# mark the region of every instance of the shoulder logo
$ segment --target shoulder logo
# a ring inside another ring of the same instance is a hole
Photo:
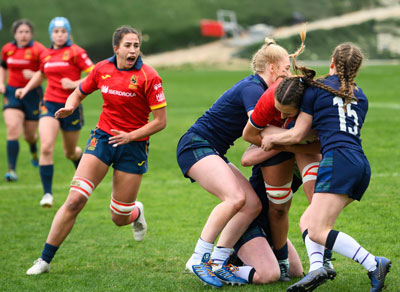
[[[137,89],[137,83],[139,78],[137,77],[139,76],[133,75],[132,74],[130,81],[130,83],[128,87],[130,89]]]
[[[51,57],[51,55],[49,55],[45,57],[44,60],[44,61],[48,61]]]
[[[14,54],[14,50],[11,50],[7,52],[7,56],[12,56],[10,55]]]
[[[112,76],[108,74],[104,75],[101,76],[101,77],[103,80],[108,78]]]

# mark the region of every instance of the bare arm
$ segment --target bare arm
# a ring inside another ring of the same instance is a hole
[[[16,90],[15,96],[18,98],[22,99],[29,91],[40,86],[44,79],[45,79],[45,75],[40,71],[37,71],[32,77],[29,82],[28,82],[24,88],[20,88]]]
[[[279,153],[280,151],[275,150],[265,151],[263,150],[259,147],[255,145],[250,145],[243,154],[241,160],[241,164],[244,166],[252,166],[260,163],[268,159],[269,159]]]
[[[167,121],[167,116],[166,107],[161,107],[163,108],[156,109],[152,111],[153,116],[153,120],[147,124],[140,128],[128,133],[114,129],[110,130],[117,135],[112,137],[109,139],[109,144],[119,145],[128,143],[146,137],[150,136],[160,131],[166,127]]]
[[[7,75],[7,69],[1,66],[0,67],[0,94],[4,94],[5,92],[5,82]]]
[[[62,78],[61,80],[61,84],[64,89],[72,90],[73,89],[77,88],[82,81],[86,79],[86,76],[78,80],[76,80],[74,81],[68,78]]]
[[[262,143],[261,147],[266,151],[272,149],[274,144],[285,145],[298,144],[306,137],[310,130],[312,125],[312,120],[313,116],[308,114],[304,112],[301,112],[296,120],[295,126],[292,128],[279,134],[267,135],[262,138]]]
[[[76,88],[70,95],[67,100],[64,107],[59,109],[55,114],[56,119],[57,118],[64,118],[72,114],[82,101],[87,95],[85,95],[81,92],[79,88]]]

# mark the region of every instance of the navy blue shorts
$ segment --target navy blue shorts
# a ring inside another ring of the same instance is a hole
[[[65,131],[78,131],[83,127],[84,123],[83,112],[83,108],[80,104],[71,115],[65,118],[61,118],[57,119],[59,121],[61,129]],[[65,103],[58,103],[49,101],[45,101],[41,108],[40,118],[44,117],[49,116],[54,118],[54,115],[56,111],[65,106]]]
[[[139,174],[147,173],[148,168],[148,153],[149,141],[135,141],[114,147],[109,142],[109,137],[113,136],[97,128],[91,130],[91,134],[86,146],[84,153],[94,155],[108,166],[112,165],[114,169],[128,173]]]
[[[269,231],[266,233],[260,225],[259,225],[254,221],[253,221],[245,232],[234,246],[234,252],[237,253],[243,245],[253,239],[258,237],[262,237],[266,239],[270,245],[271,247],[272,245],[272,238]]]
[[[183,135],[178,143],[177,148],[177,161],[180,168],[184,176],[191,179],[192,183],[194,180],[187,176],[188,170],[198,161],[207,156],[212,155],[217,155],[221,157],[226,163],[229,163],[228,159],[224,156],[221,156],[215,148],[205,139],[201,136],[192,132],[188,132]]]
[[[369,184],[371,173],[370,165],[366,157],[363,153],[346,148],[336,148],[324,154],[320,163],[319,166],[315,188],[315,193],[323,193],[346,194],[352,199],[360,201]]]
[[[39,107],[41,101],[43,96],[43,92],[41,87],[36,88],[28,92],[23,99],[19,99],[15,97],[15,92],[18,88],[7,85],[3,100],[3,110],[8,108],[12,108],[19,109],[24,112],[25,116],[25,120],[38,121],[40,112]]]
[[[267,160],[261,163],[260,164],[261,167],[265,167],[277,165],[294,157],[294,153],[290,152],[279,152],[279,153]]]

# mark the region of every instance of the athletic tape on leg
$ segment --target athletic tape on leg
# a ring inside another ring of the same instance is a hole
[[[265,185],[268,199],[272,202],[276,204],[283,204],[287,202],[292,198],[293,194],[291,189],[291,185],[292,181],[290,181],[290,182],[282,186],[274,186],[268,185],[265,181]]]
[[[316,180],[319,166],[319,162],[313,162],[304,167],[304,168],[302,172],[302,176],[303,184],[307,182],[312,180]]]
[[[75,176],[71,182],[70,186],[70,190],[74,190],[79,192],[80,193],[88,199],[93,191],[94,187],[94,185],[90,180],[83,178]]]
[[[120,215],[129,216],[131,213],[135,208],[135,202],[127,203],[118,201],[111,197],[111,201],[110,208],[114,213]]]

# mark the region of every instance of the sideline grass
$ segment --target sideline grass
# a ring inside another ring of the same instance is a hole
[[[42,192],[38,171],[30,165],[27,145],[21,140],[18,168],[19,181],[15,183],[0,182],[0,291],[212,291],[210,287],[205,287],[192,275],[183,272],[185,261],[190,256],[207,216],[218,201],[198,186],[183,178],[176,163],[175,152],[177,141],[190,125],[227,89],[250,72],[232,72],[207,70],[197,71],[185,69],[181,70],[161,70],[168,104],[168,128],[152,137],[150,148],[150,170],[144,177],[138,198],[144,203],[149,230],[145,241],[138,243],[133,240],[130,227],[117,228],[110,220],[109,207],[111,188],[111,171],[93,194],[88,204],[79,216],[73,231],[61,247],[52,263],[50,274],[29,277],[24,274],[35,259],[39,257],[54,215],[66,198],[74,169],[72,163],[63,158],[62,143],[58,140],[55,153],[55,171],[54,182],[55,206],[51,209],[42,209],[39,205]],[[373,175],[369,188],[361,202],[353,204],[344,210],[338,220],[336,228],[352,235],[373,254],[387,256],[394,262],[387,281],[389,291],[395,291],[400,280],[398,264],[400,256],[398,246],[400,221],[399,208],[400,136],[397,131],[400,124],[400,101],[398,96],[400,68],[395,66],[364,67],[357,81],[369,97],[370,107],[362,134],[364,149],[370,161]],[[338,273],[338,278],[317,289],[321,292],[369,291],[369,281],[362,267],[339,255],[334,256],[338,259],[334,263]],[[294,197],[290,217],[290,238],[299,251],[305,270],[308,270],[308,259],[296,224],[307,203],[303,192],[298,192]],[[91,130],[97,122],[100,109],[101,97],[98,91],[84,101],[86,125],[82,131],[79,144],[84,146]],[[264,286],[223,287],[225,291],[285,291],[289,284],[278,283]],[[6,171],[5,138],[5,126],[2,118],[0,122],[1,175]],[[229,159],[238,166],[242,152],[248,145],[241,140],[228,153]],[[250,169],[241,167],[246,176],[250,174]]]

